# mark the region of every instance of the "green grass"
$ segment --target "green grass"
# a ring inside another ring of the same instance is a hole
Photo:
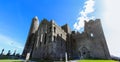
[[[0,59],[0,62],[25,62],[22,60],[18,60],[6,59]]]
[[[77,62],[117,62],[119,61],[111,60],[77,60]]]
[[[114,61],[114,60],[76,60],[76,62],[119,62],[119,61]],[[1,59],[0,62],[25,62],[23,60]],[[46,61],[40,61],[40,62],[46,62]],[[39,62],[39,61],[38,61]],[[48,62],[48,61],[47,62]]]

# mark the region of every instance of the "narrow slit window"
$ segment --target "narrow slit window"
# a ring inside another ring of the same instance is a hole
[[[56,27],[54,27],[54,33],[56,33]]]

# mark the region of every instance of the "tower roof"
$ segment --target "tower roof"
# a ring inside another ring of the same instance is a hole
[[[38,19],[37,15],[36,17],[35,15],[34,19]]]

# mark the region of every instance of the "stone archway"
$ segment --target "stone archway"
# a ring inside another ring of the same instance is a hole
[[[79,49],[79,55],[80,59],[86,59],[90,58],[90,52],[88,48],[86,47],[82,47],[80,48]]]

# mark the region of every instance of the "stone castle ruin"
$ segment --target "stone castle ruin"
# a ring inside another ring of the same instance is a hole
[[[24,57],[26,57],[27,53],[30,53],[30,58],[34,59],[49,60],[61,60],[65,59],[65,53],[67,53],[68,60],[69,59],[110,59],[110,55],[109,52],[104,35],[100,20],[101,19],[91,20],[88,22],[85,21],[84,31],[85,32],[81,33],[75,31],[71,31],[71,30],[67,24],[66,24],[62,26],[58,26],[53,20],[49,21],[45,19],[43,19],[39,25],[39,21],[37,17],[34,17],[32,20],[32,22],[28,36],[24,49],[22,55]]]

